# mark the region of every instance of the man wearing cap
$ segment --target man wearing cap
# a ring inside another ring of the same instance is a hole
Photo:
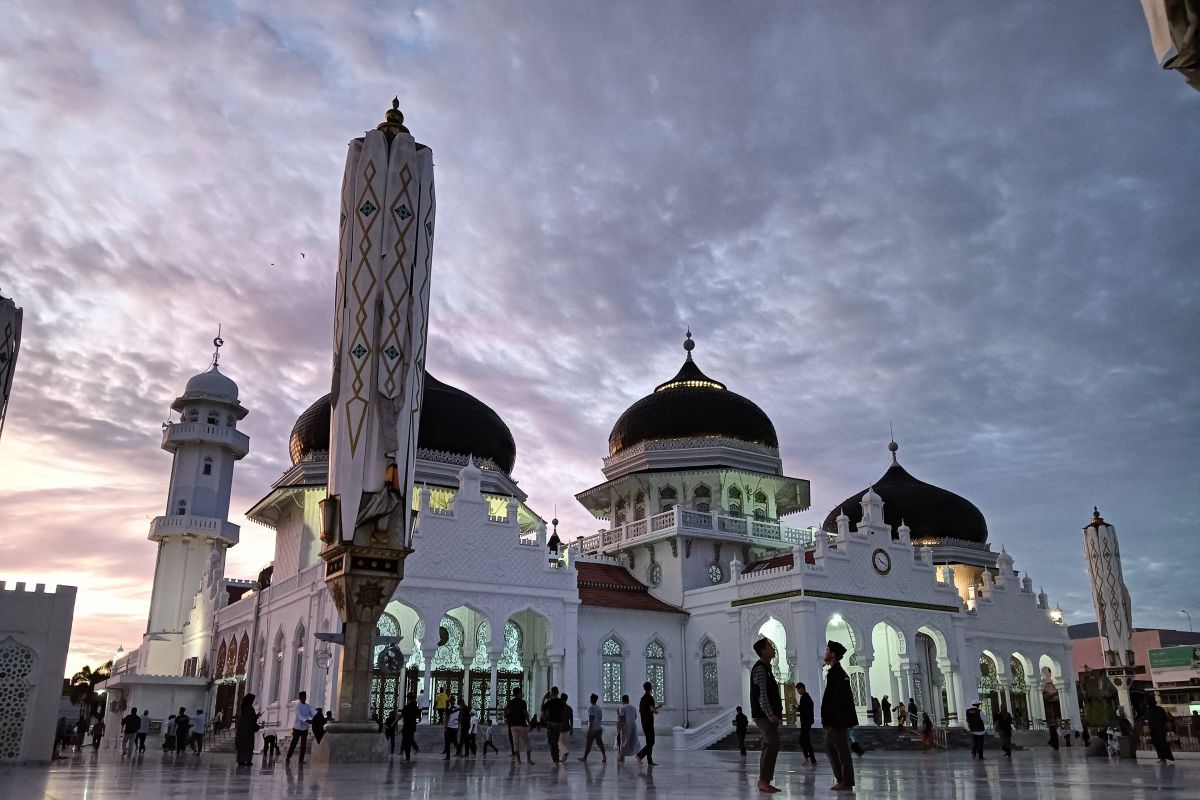
[[[753,646],[758,658],[751,670],[750,700],[753,720],[762,734],[759,776],[757,786],[760,792],[771,793],[782,791],[772,785],[777,757],[780,747],[778,728],[782,718],[782,700],[777,682],[772,672],[771,663],[777,652],[769,639],[761,638]]]
[[[826,687],[822,697],[821,716],[825,734],[825,747],[836,781],[832,789],[836,791],[852,791],[855,783],[848,738],[849,730],[857,725],[857,719],[850,679],[840,663],[847,650],[840,642],[829,640],[823,660],[829,667],[826,677]]]
[[[972,735],[971,750],[972,759],[977,756],[980,760],[984,759],[983,747],[986,728],[980,708],[980,701],[976,700],[966,712],[967,727]]]

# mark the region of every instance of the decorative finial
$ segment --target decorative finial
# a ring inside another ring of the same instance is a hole
[[[385,121],[378,125],[377,129],[392,137],[398,133],[410,133],[404,124],[404,115],[399,109],[399,101],[397,95],[392,102],[392,108],[387,111],[385,115]]]
[[[695,348],[695,343],[692,338],[692,334],[689,326],[686,333],[686,337],[683,343],[683,347],[687,353],[686,361],[692,361],[691,351]]]
[[[212,341],[215,349],[212,360],[212,367],[217,368],[219,361],[219,349],[223,346],[224,342],[221,336],[221,326],[219,322],[218,330],[218,334]]]

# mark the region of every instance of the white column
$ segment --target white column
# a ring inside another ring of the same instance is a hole
[[[873,714],[872,697],[872,691],[870,679],[870,668],[873,663],[873,659],[864,658],[862,652],[857,653],[858,659],[858,664],[863,670],[863,681],[865,700],[865,719],[870,719],[872,725],[876,724]],[[882,716],[879,721],[882,723]]]
[[[424,662],[423,687],[432,713],[434,698],[434,693],[431,679],[432,663],[433,658],[436,653],[436,648],[424,648],[423,646],[422,651]]]
[[[586,703],[580,693],[578,658],[578,606],[567,606],[564,610],[564,627],[562,640],[565,644],[564,652],[563,671],[560,688],[569,694],[569,702],[577,709],[586,707]]]
[[[495,709],[497,705],[498,679],[498,667],[499,653],[489,653],[490,669],[490,683],[488,708]]]

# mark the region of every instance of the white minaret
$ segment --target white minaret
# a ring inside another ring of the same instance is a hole
[[[238,386],[218,370],[219,348],[224,342],[217,336],[211,369],[188,380],[184,393],[173,402],[171,409],[180,413],[180,421],[163,425],[162,448],[174,455],[165,513],[151,522],[149,538],[159,545],[147,630],[139,667],[143,674],[182,675],[182,634],[196,595],[207,572],[215,566],[223,573],[225,550],[239,541],[239,527],[228,522],[234,463],[249,452],[249,438],[235,427],[249,412],[238,402]]]
[[[1117,689],[1119,702],[1129,720],[1133,718],[1129,687],[1134,674],[1134,656],[1131,645],[1132,626],[1130,597],[1123,579],[1119,548],[1115,528],[1101,519],[1098,508],[1094,508],[1094,515],[1090,524],[1083,528],[1084,547],[1101,642],[1108,677]]]

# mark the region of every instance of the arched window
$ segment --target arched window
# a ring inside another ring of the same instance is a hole
[[[700,485],[693,491],[693,505],[695,510],[699,512],[709,512],[711,508],[711,491],[706,485]]]
[[[274,666],[271,685],[270,698],[270,703],[276,703],[280,701],[281,684],[284,666],[284,655],[285,639],[282,631],[279,631],[275,639],[273,651],[273,664]]]
[[[521,656],[523,635],[519,627],[514,623],[510,621],[505,624],[505,645],[497,666],[498,672],[513,673],[519,673],[523,671],[523,666]]]
[[[402,660],[398,645],[379,642],[373,649],[373,663],[376,669],[392,672],[400,671]],[[385,612],[380,617],[377,623],[377,636],[382,637],[396,637],[400,635],[399,623],[394,616]]]
[[[475,639],[475,653],[469,669],[473,671],[490,672],[491,666],[487,651],[491,636],[490,623],[487,619],[482,619],[477,627]]]
[[[701,673],[703,693],[703,702],[710,705],[719,704],[717,657],[717,649],[715,643],[706,637],[702,642],[700,647],[701,663]]]
[[[212,425],[219,425],[219,414],[215,411],[210,410],[207,415],[207,424]]]
[[[199,410],[196,408],[191,408],[188,412],[188,421],[193,423],[198,422],[199,416]]]
[[[614,522],[614,527],[618,527],[625,524],[627,520],[627,503],[625,498],[621,498],[617,501]]]
[[[637,520],[643,519],[646,515],[645,500],[645,496],[644,492],[639,490],[636,495],[634,501],[634,519]]]
[[[212,470],[213,462],[211,457],[206,457],[203,463],[203,467],[202,471],[204,475],[212,475]]]
[[[412,649],[405,666],[419,671],[423,671],[425,667],[424,657],[421,645],[424,637],[424,626],[422,620],[418,620],[414,628]]]
[[[186,515],[186,511],[187,505],[186,500],[180,499],[177,504],[177,515],[183,516]]]
[[[291,697],[296,697],[303,687],[306,632],[304,624],[300,623],[296,631],[293,643],[292,678],[292,686]]]
[[[266,663],[266,645],[265,638],[261,636],[257,639],[255,655],[256,665],[256,670],[253,681],[254,691],[258,696],[263,696],[263,688],[265,679]]]
[[[238,648],[236,638],[232,638],[228,643],[227,660],[227,666],[226,670],[229,676],[231,677],[237,674],[237,660],[240,654]]]
[[[736,516],[742,514],[742,502],[743,496],[741,490],[736,486],[730,488],[728,494],[728,503],[729,513]]]
[[[248,634],[244,633],[241,639],[238,651],[237,668],[237,674],[245,674],[250,652]],[[260,638],[260,650],[266,647]],[[233,660],[231,655],[230,660]]]
[[[768,499],[766,494],[762,491],[756,491],[753,497],[754,505],[754,516],[756,520],[766,520],[768,517]]]
[[[214,678],[218,679],[224,677],[224,671],[227,654],[227,649],[225,641],[221,643],[218,649],[214,674]]]
[[[601,644],[602,666],[602,701],[610,703],[619,703],[623,692],[623,648],[620,642],[614,637],[610,637]]]
[[[666,694],[666,659],[665,648],[661,642],[656,639],[651,641],[647,646],[645,651],[646,663],[646,682],[651,683],[653,696],[661,702],[665,702]]]
[[[464,667],[463,658],[463,649],[464,633],[460,623],[452,617],[444,615],[439,626],[446,631],[446,642],[437,648],[431,666],[432,670],[439,670],[462,671]]]
[[[677,492],[672,486],[662,487],[659,491],[659,500],[660,512],[669,511],[675,507],[677,500]]]

